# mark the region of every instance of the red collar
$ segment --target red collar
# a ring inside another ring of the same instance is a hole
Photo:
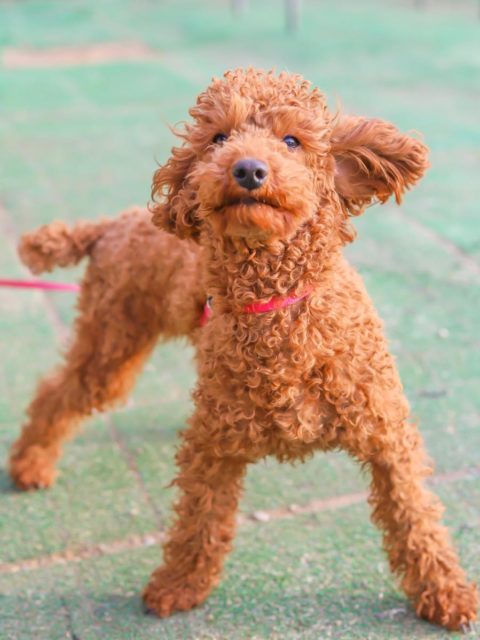
[[[310,286],[303,289],[302,293],[290,293],[285,296],[277,296],[273,297],[267,302],[254,302],[244,306],[242,310],[243,313],[254,314],[261,314],[280,309],[290,306],[298,302],[307,297],[311,294],[314,287]]]
[[[253,314],[261,314],[285,308],[294,304],[309,296],[313,290],[313,286],[308,286],[300,293],[290,293],[285,296],[275,296],[266,302],[255,302],[245,305],[242,309],[242,313]],[[202,315],[200,319],[200,326],[204,326],[212,315],[211,301],[211,297],[208,297],[204,307]]]

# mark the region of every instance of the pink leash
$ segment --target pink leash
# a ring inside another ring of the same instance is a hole
[[[284,296],[272,297],[268,302],[255,302],[244,306],[241,312],[249,314],[261,314],[280,309],[290,306],[298,302],[307,297],[311,294],[313,287],[308,287],[298,294],[291,294]],[[60,283],[38,280],[4,279],[0,279],[0,287],[36,289],[46,290],[79,292],[80,286],[76,284],[64,283]],[[208,321],[212,313],[211,302],[210,296],[206,302],[199,323],[203,327]]]
[[[76,284],[60,283],[37,280],[4,279],[0,279],[0,287],[21,288],[63,291],[68,291],[77,292],[80,290],[80,286]]]

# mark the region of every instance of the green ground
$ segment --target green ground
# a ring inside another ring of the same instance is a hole
[[[250,64],[302,72],[348,110],[391,119],[403,128],[421,130],[432,150],[432,169],[419,188],[408,196],[401,210],[375,207],[358,221],[359,239],[348,252],[362,273],[382,315],[416,416],[438,469],[435,487],[447,506],[446,519],[470,576],[480,582],[480,346],[477,320],[480,314],[479,125],[480,25],[476,2],[442,3],[416,11],[412,2],[305,1],[302,32],[292,37],[284,33],[281,1],[251,1],[251,9],[242,19],[232,17],[227,2],[75,1],[0,2],[0,54],[12,48],[73,46],[109,42],[143,42],[157,52],[155,60],[68,67],[15,68],[5,54],[0,69],[1,180],[0,185],[0,277],[24,277],[13,248],[19,233],[55,218],[95,217],[147,199],[155,159],[164,160],[173,141],[166,124],[181,120],[198,91],[223,68]],[[241,510],[246,514],[345,495],[345,501],[317,503],[300,515],[245,520],[240,526],[234,553],[227,562],[224,581],[201,609],[163,621],[143,616],[137,594],[161,555],[148,536],[165,527],[174,491],[164,488],[174,473],[172,461],[177,434],[189,412],[189,391],[194,379],[189,350],[177,344],[158,349],[125,409],[91,421],[66,451],[59,483],[48,493],[22,494],[13,490],[2,466],[38,376],[58,359],[59,332],[73,316],[73,295],[1,290],[0,433],[0,638],[9,640],[191,639],[396,639],[444,638],[450,635],[417,620],[391,579],[362,492],[367,484],[353,464],[341,455],[319,456],[302,467],[280,467],[269,462],[251,469]],[[54,273],[53,278],[73,280],[79,272]]]

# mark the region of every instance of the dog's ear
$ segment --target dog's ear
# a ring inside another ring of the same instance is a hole
[[[152,183],[151,195],[152,199],[149,208],[152,213],[152,220],[155,225],[182,238],[190,238],[197,239],[199,235],[199,221],[196,215],[197,205],[195,191],[190,187],[188,177],[193,168],[196,157],[195,152],[187,145],[174,147],[168,161],[155,172]]]
[[[393,194],[396,202],[400,203],[404,192],[418,181],[428,167],[428,149],[422,142],[410,136],[402,134],[390,123],[375,119],[370,120],[351,116],[344,116],[339,118],[332,133],[331,146],[336,163],[335,186],[348,212],[353,215],[359,215],[375,199],[383,203]]]

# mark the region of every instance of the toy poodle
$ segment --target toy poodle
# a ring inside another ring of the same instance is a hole
[[[383,203],[392,195],[399,204],[405,191],[420,179],[428,166],[425,144],[382,120],[330,114],[323,94],[299,76],[247,69],[228,72],[202,92],[189,112],[192,118],[178,134],[182,141],[154,175],[150,210],[131,209],[115,219],[80,223],[71,229],[57,221],[22,238],[19,255],[34,273],[74,264],[87,254],[90,260],[81,285],[73,340],[62,365],[42,381],[28,411],[27,420],[10,456],[10,472],[18,488],[48,487],[54,480],[62,444],[84,417],[124,399],[156,342],[185,335],[195,346],[199,378],[193,396],[195,406],[176,458],[178,466],[176,516],[164,546],[164,563],[152,575],[143,595],[146,609],[164,617],[177,610],[187,610],[203,602],[219,580],[224,559],[233,542],[238,502],[247,465],[272,455],[281,462],[305,459],[316,451],[345,450],[371,472],[372,519],[382,530],[390,565],[420,617],[452,629],[465,628],[477,615],[476,586],[468,583],[441,519],[442,505],[423,483],[431,471],[417,427],[408,420],[409,410],[394,361],[387,348],[381,323],[359,276],[342,255],[342,248],[356,237],[350,221],[374,202]]]

